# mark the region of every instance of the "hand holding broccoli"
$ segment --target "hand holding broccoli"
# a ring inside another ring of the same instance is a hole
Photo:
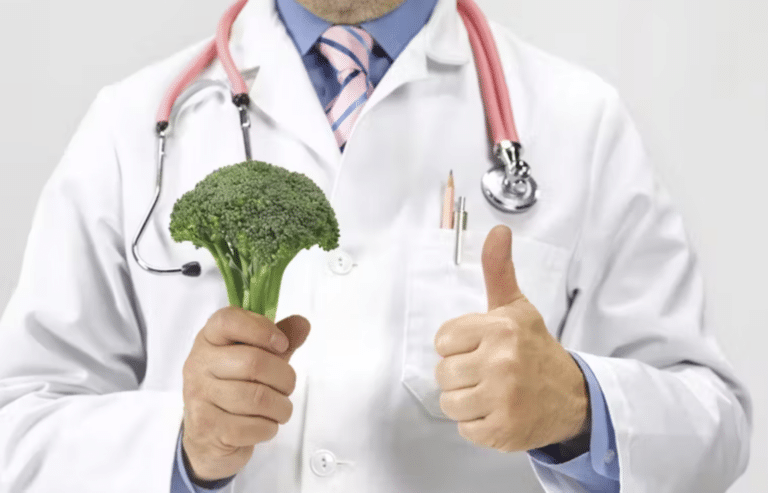
[[[249,461],[256,443],[271,440],[292,414],[292,404],[288,397],[294,390],[297,375],[287,361],[307,337],[310,325],[304,317],[294,315],[274,324],[282,278],[287,265],[302,250],[317,245],[327,251],[338,247],[339,227],[333,210],[322,191],[307,176],[259,161],[248,161],[218,169],[207,176],[176,202],[171,214],[170,231],[175,242],[190,241],[198,248],[205,247],[213,256],[224,279],[230,305],[214,313],[197,336],[183,369],[184,390],[183,447],[187,469],[195,483],[228,477],[238,472]]]
[[[288,397],[295,390],[296,374],[288,362],[295,350],[305,342],[311,326],[305,318],[294,315],[274,324],[265,317],[237,307],[228,306],[215,312],[197,336],[183,370],[184,415],[182,444],[190,479],[198,485],[202,482],[225,478],[237,474],[249,460],[256,444],[270,440],[277,434],[279,424],[285,424],[291,416],[294,407]]]

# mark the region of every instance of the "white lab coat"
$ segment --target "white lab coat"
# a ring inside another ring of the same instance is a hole
[[[270,0],[251,0],[233,26],[232,57],[251,85],[253,157],[307,174],[326,193],[340,220],[340,255],[353,261],[349,273],[338,268],[338,256],[316,248],[302,251],[289,266],[283,280],[277,319],[299,312],[312,323],[311,335],[290,361],[298,375],[292,418],[271,441],[257,445],[252,458],[227,490],[239,492],[484,493],[581,491],[575,484],[531,463],[526,453],[504,453],[470,444],[440,411],[433,336],[443,322],[461,314],[488,310],[479,253],[489,229],[502,222],[513,230],[513,257],[522,290],[543,315],[549,330],[587,361],[600,382],[615,429],[623,492],[722,492],[746,467],[751,418],[750,399],[715,342],[705,314],[702,272],[679,215],[658,181],[627,110],[612,87],[593,74],[527,45],[499,23],[490,22],[504,67],[524,154],[542,190],[540,200],[531,211],[516,216],[495,211],[481,194],[480,175],[493,165],[473,58],[454,0],[440,0],[429,22],[398,57],[365,106],[341,155],[301,60]],[[154,193],[156,143],[153,117],[169,84],[211,37],[100,90],[43,191],[34,217],[17,286],[0,322],[0,489],[4,492],[168,492],[183,404],[181,369],[196,335],[214,311],[228,304],[224,284],[210,253],[173,242],[168,233],[169,214],[176,199],[216,168],[245,160],[238,116],[229,96],[208,88],[183,104],[169,142],[162,195],[140,246],[146,260],[167,269],[195,259],[203,266],[200,278],[149,275],[132,260],[131,243]],[[438,229],[443,187],[452,168],[458,196],[467,196],[468,224],[462,265],[452,265],[453,232]],[[325,449],[335,457],[319,475],[311,469]],[[217,61],[199,77],[227,80]],[[569,312],[568,295],[580,289]]]

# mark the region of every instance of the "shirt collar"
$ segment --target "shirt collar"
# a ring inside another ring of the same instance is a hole
[[[408,43],[426,24],[438,0],[405,0],[402,4],[392,11],[378,18],[361,23],[360,26],[368,32],[392,60],[396,59]],[[309,11],[295,0],[274,0],[279,14],[287,30],[302,56],[306,55],[319,38],[332,24]]]

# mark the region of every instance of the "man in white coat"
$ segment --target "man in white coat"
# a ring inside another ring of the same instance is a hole
[[[227,304],[223,281],[211,256],[168,237],[169,213],[175,201],[212,170],[243,160],[237,113],[228,96],[207,90],[179,104],[169,143],[162,193],[142,244],[142,255],[153,263],[174,265],[194,259],[203,264],[201,277],[153,276],[131,260],[132,240],[154,191],[155,157],[154,115],[168,85],[208,42],[209,38],[101,90],[44,188],[34,216],[17,287],[0,321],[0,492],[166,492],[170,491],[440,493],[616,491],[627,492],[723,492],[744,470],[748,460],[751,399],[719,349],[704,313],[704,285],[699,264],[677,211],[657,179],[631,119],[615,90],[595,75],[528,45],[500,24],[491,21],[526,157],[540,186],[541,199],[530,211],[514,215],[498,212],[484,199],[478,183],[482,173],[493,166],[472,52],[454,0],[250,0],[234,24],[230,43],[233,59],[248,83],[254,158],[306,174],[325,192],[340,221],[340,249],[329,253],[316,248],[301,252],[284,273],[276,322]],[[339,111],[331,109],[344,87],[329,63],[333,24],[372,40],[368,58],[348,75],[374,87],[341,135]],[[453,232],[438,227],[444,179],[452,168],[458,196],[465,196],[469,217],[461,265],[453,265]],[[227,81],[222,65],[216,60],[199,77]]]

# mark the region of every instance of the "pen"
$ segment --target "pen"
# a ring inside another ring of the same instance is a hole
[[[441,222],[441,228],[450,229],[453,227],[453,217],[454,213],[453,209],[454,197],[454,183],[452,173],[452,169],[449,173],[448,183],[445,190]]]
[[[455,218],[456,235],[455,252],[455,258],[454,260],[456,265],[460,264],[462,249],[462,232],[466,227],[466,223],[467,213],[465,209],[465,197],[459,197],[459,203]]]

